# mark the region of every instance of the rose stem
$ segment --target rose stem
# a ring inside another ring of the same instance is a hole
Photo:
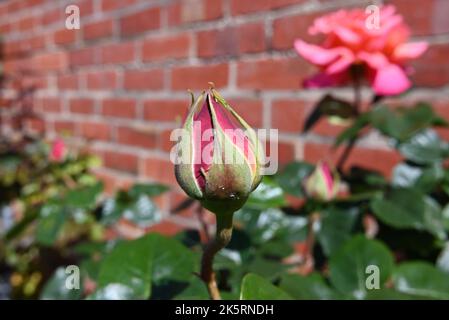
[[[216,300],[221,300],[220,293],[217,286],[215,278],[215,274],[213,270],[213,260],[217,252],[223,248],[227,246],[231,239],[233,226],[233,213],[224,213],[222,214],[216,214],[217,220],[216,229],[216,233],[215,238],[210,241],[206,246],[203,253],[201,264],[201,273],[200,275],[203,281],[206,283],[211,299]]]
[[[361,95],[361,86],[360,71],[358,68],[354,68],[351,73],[352,73],[354,93],[354,101],[353,105],[354,109],[354,113],[356,117],[360,115]],[[352,138],[344,150],[338,162],[337,167],[338,172],[342,172],[345,163],[355,145],[356,142],[359,136],[357,135],[353,138]]]

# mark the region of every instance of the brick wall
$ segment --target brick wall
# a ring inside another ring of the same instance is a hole
[[[299,37],[312,41],[306,30],[314,18],[325,12],[356,5],[365,6],[374,1],[352,0],[152,0],[145,1],[129,0],[9,0],[0,2],[0,31],[2,38],[3,73],[15,77],[3,87],[2,103],[13,97],[15,89],[35,88],[29,102],[42,119],[29,119],[29,129],[44,131],[48,137],[70,133],[72,145],[85,146],[102,157],[105,166],[97,171],[109,188],[126,185],[137,178],[174,184],[173,168],[168,159],[170,130],[177,127],[189,104],[188,88],[198,92],[212,80],[221,92],[254,127],[280,129],[279,154],[282,162],[304,158],[313,162],[323,158],[333,159],[339,154],[330,149],[331,137],[342,129],[323,121],[307,136],[300,134],[304,120],[313,105],[327,90],[302,90],[301,80],[315,70],[292,51],[293,40]],[[416,87],[400,100],[408,102],[424,99],[434,102],[438,111],[449,119],[449,0],[391,0],[405,17],[416,37],[430,42],[431,46],[426,55],[414,63],[416,71],[413,77]],[[385,172],[398,160],[398,155],[388,151],[385,142],[374,134],[361,142],[348,163],[366,163]],[[81,12],[81,30],[65,30],[65,7],[70,4],[78,5]],[[183,198],[179,190],[158,200],[167,209]],[[11,115],[12,106],[0,108],[4,131]],[[349,88],[337,91],[341,97],[352,97]],[[365,90],[364,98],[369,100],[369,91]]]

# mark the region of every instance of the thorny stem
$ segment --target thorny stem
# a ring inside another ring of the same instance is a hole
[[[203,253],[201,264],[201,279],[206,283],[209,294],[212,300],[221,300],[221,296],[216,283],[215,274],[213,270],[213,260],[217,252],[223,248],[227,246],[231,239],[233,226],[233,213],[223,213],[221,214],[216,214],[217,219],[215,239],[212,239],[206,246]]]
[[[360,113],[361,99],[361,81],[360,72],[356,67],[352,73],[354,93],[354,101],[353,105],[355,113],[355,116],[358,116]],[[342,173],[343,167],[351,152],[354,147],[356,142],[358,138],[358,134],[350,140],[343,152],[337,164],[337,170]]]

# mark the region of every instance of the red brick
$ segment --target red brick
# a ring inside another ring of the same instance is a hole
[[[114,169],[131,173],[138,173],[138,159],[136,155],[128,153],[111,151],[102,151],[103,159],[104,166]]]
[[[213,20],[219,18],[223,16],[223,5],[222,0],[187,0],[181,2],[175,3],[168,7],[168,22],[170,26],[174,26],[179,25],[185,23],[200,21],[204,21]]]
[[[190,35],[186,33],[170,36],[162,36],[154,37],[147,39],[143,42],[142,49],[142,61],[153,61],[169,59],[177,59],[184,58],[188,57],[189,53],[190,45]]]
[[[131,178],[127,177],[119,176],[114,173],[110,171],[106,172],[102,170],[93,170],[96,177],[102,181],[104,185],[104,190],[106,194],[110,195],[114,195],[118,189],[126,189],[135,182]],[[101,156],[101,152],[97,151],[95,152],[100,154],[98,155]]]
[[[87,73],[87,88],[90,89],[94,90],[111,89],[116,89],[117,87],[117,73],[114,71],[97,71],[95,72],[91,72]]]
[[[223,63],[219,64],[200,66],[191,66],[177,67],[172,69],[172,88],[176,90],[199,89],[204,89],[208,87],[208,82],[213,82],[217,88],[224,87],[228,85],[228,65]]]
[[[32,61],[34,69],[38,71],[57,71],[64,70],[68,65],[68,58],[66,52],[53,52],[49,53],[45,53],[39,54],[34,56]]]
[[[147,232],[157,233],[168,236],[173,236],[182,231],[186,228],[185,227],[179,224],[169,221],[165,220],[161,222],[148,228],[146,231]]]
[[[447,18],[447,13],[449,10],[449,5],[448,1],[442,0],[428,0],[424,6],[422,2],[417,0],[389,0],[385,2],[395,5],[398,13],[399,13],[403,16],[405,21],[411,29],[412,35],[419,35],[442,34],[449,32],[449,22]]]
[[[258,1],[250,0],[231,0],[231,14],[236,15],[242,14],[251,13],[259,11],[267,11],[280,8],[286,6],[299,3],[303,3],[305,0],[275,0],[277,1],[269,0],[256,0]]]
[[[144,102],[144,119],[151,121],[170,121],[181,120],[185,115],[187,111],[189,106],[189,102],[187,99],[183,100],[163,100],[158,99],[154,100],[148,100]]]
[[[95,1],[89,0],[85,0],[83,1],[78,1],[78,3],[76,5],[79,7],[80,11],[80,17],[82,18],[87,17],[87,16],[92,14],[94,10],[93,6]]]
[[[227,101],[232,107],[251,127],[255,128],[259,128],[263,127],[263,105],[261,100],[253,99],[246,99],[241,98],[237,99],[228,99]]]
[[[145,71],[141,70],[129,70],[125,71],[124,76],[124,89],[133,90],[157,90],[163,88],[163,81],[164,77],[163,70],[159,69],[149,70]]]
[[[80,132],[81,136],[88,139],[99,140],[110,140],[111,133],[111,129],[109,125],[105,123],[96,121],[84,121],[80,123]]]
[[[78,75],[74,74],[66,74],[58,76],[57,83],[59,89],[70,89],[74,90],[79,88],[79,79]]]
[[[39,133],[41,134],[45,132],[46,128],[46,124],[44,120],[39,118],[27,118],[29,119],[25,119],[24,122],[25,127],[34,132]]]
[[[411,64],[415,69],[412,75],[412,79],[415,85],[424,86],[436,87],[445,85],[449,83],[449,65],[448,61],[449,51],[449,44],[439,44],[430,46],[426,53]]]
[[[434,112],[444,119],[449,122],[449,100],[443,99],[444,100],[429,101],[432,105]],[[449,140],[449,128],[443,127],[438,127],[436,128],[435,128],[438,134],[445,140]]]
[[[102,0],[101,8],[103,11],[107,11],[120,9],[123,8],[128,7],[133,4],[136,3],[137,0]]]
[[[117,130],[117,142],[123,144],[139,147],[150,149],[155,148],[157,141],[157,136],[154,130],[146,130],[142,128],[119,127]]]
[[[309,27],[313,24],[314,19],[324,14],[320,12],[321,13],[316,13],[299,15],[284,17],[277,19],[273,22],[273,29],[272,44],[273,48],[278,49],[292,49],[296,39],[301,39],[308,42],[318,43],[322,40],[322,36],[313,36],[309,35],[307,31]]]
[[[74,98],[70,100],[70,112],[75,113],[90,114],[94,112],[94,102],[92,99],[84,98]]]
[[[306,72],[314,69],[298,58],[279,58],[277,59],[268,59],[252,61],[242,61],[238,63],[237,68],[238,75],[237,82],[239,87],[245,89],[254,89],[258,90],[267,89],[299,89]]]
[[[266,141],[264,146],[265,154],[268,160],[268,158],[273,158],[273,162],[276,157],[278,162],[278,163],[282,165],[292,161],[295,157],[295,146],[293,142],[287,141],[283,141],[280,140],[276,141],[271,141],[273,142]],[[277,146],[277,152],[275,156],[271,153],[276,151],[271,149],[272,146],[271,143],[275,146]]]
[[[83,35],[85,40],[92,40],[112,36],[113,32],[113,20],[111,19],[106,19],[108,20],[96,21],[94,22],[83,26]]]
[[[52,113],[61,111],[61,101],[59,98],[55,97],[45,97],[47,98],[42,98],[38,99],[37,103],[39,110],[43,111],[44,112],[48,112]]]
[[[291,99],[285,99],[281,100],[273,101],[271,111],[271,128],[276,128],[283,132],[293,132],[298,133],[302,131],[303,129],[306,117],[306,106],[305,102],[301,100]]]
[[[12,24],[10,23],[5,23],[0,26],[0,33],[5,34],[3,33],[8,33],[12,31]]]
[[[387,176],[391,176],[391,170],[402,158],[395,150],[371,149],[359,147],[355,147],[351,153],[345,164],[344,170],[348,170],[351,166],[360,166],[367,169],[376,170]],[[304,156],[305,160],[316,163],[321,160],[326,160],[331,162],[336,165],[341,155],[344,148],[343,146],[334,150],[331,145],[311,143],[306,143],[304,150]]]
[[[166,159],[152,158],[148,158],[144,160],[144,170],[143,175],[146,177],[151,178],[155,180],[172,185],[176,185],[176,180],[174,174],[174,169],[173,165],[168,158]]]
[[[76,40],[76,35],[78,31],[78,30],[75,29],[71,30],[64,28],[57,31],[53,34],[53,40],[55,44],[60,45],[68,45],[73,44]]]
[[[45,1],[43,0],[24,0],[24,7],[27,8],[40,5],[45,3]]]
[[[134,118],[136,115],[136,101],[132,99],[111,98],[103,100],[102,105],[102,115],[109,116],[121,118]]]
[[[159,134],[158,149],[159,149],[166,152],[170,152],[174,146],[175,145],[175,141],[171,141],[170,137],[172,132],[172,129],[166,129],[168,130],[164,130]]]
[[[70,54],[70,65],[76,67],[90,65],[95,64],[97,63],[96,54],[96,49],[98,48],[92,47],[87,47],[89,48],[84,48],[76,50],[71,51]]]
[[[74,122],[70,121],[60,120],[55,120],[53,123],[53,125],[55,132],[61,135],[70,134],[68,135],[73,135],[75,132],[75,126]]]
[[[289,142],[279,142],[278,147],[278,158],[279,164],[285,164],[290,162],[294,160],[295,156],[295,147],[293,143]]]
[[[199,32],[197,41],[198,45],[198,55],[201,57],[213,57],[227,55],[235,55],[241,53],[252,53],[264,51],[266,48],[265,36],[263,23],[252,23],[234,27],[230,27],[219,30],[210,30]]]
[[[22,19],[16,22],[18,26],[19,31],[26,31],[33,28],[37,27],[38,23],[39,23],[39,19],[36,18],[38,17],[33,16],[29,16],[27,17]]]
[[[41,21],[44,25],[48,25],[54,23],[58,21],[62,21],[65,19],[65,15],[64,10],[60,9],[62,8],[57,8],[55,9],[51,9],[47,11],[44,11]]]
[[[143,11],[139,11],[135,13],[126,16],[120,19],[121,35],[126,36],[132,35],[144,32],[150,30],[158,29],[160,26],[160,8],[150,8]]]
[[[121,63],[125,63],[134,61],[135,57],[135,44],[132,42],[125,43],[117,43],[106,45],[102,47],[102,63],[106,64],[110,63],[114,64]]]

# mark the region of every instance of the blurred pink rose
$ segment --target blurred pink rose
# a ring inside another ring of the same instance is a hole
[[[388,5],[380,8],[379,17],[379,28],[369,28],[365,25],[369,15],[363,9],[340,10],[316,19],[308,31],[310,35],[325,34],[325,39],[322,45],[309,44],[299,39],[294,44],[296,51],[307,60],[321,69],[320,73],[305,81],[304,86],[309,87],[320,87],[341,85],[347,83],[350,79],[350,67],[354,65],[364,65],[365,75],[377,95],[392,95],[399,94],[410,88],[411,84],[407,76],[411,69],[405,67],[405,63],[422,55],[426,50],[428,46],[426,42],[407,43],[410,32],[401,15],[395,13],[395,6]]]
[[[58,138],[53,141],[51,149],[49,156],[50,160],[58,162],[63,160],[65,156],[66,151],[66,147],[64,141],[61,139]]]

